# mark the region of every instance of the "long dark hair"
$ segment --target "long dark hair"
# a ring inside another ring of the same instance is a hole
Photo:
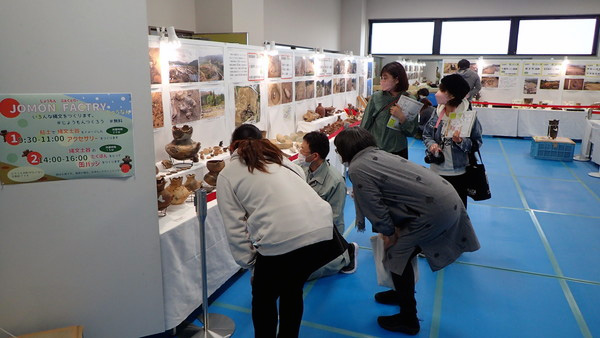
[[[409,87],[408,77],[406,73],[405,68],[400,63],[396,62],[392,62],[385,65],[382,69],[380,75],[383,75],[384,72],[387,73],[399,81],[393,89],[395,92],[404,93]]]
[[[281,150],[267,139],[262,138],[262,133],[258,128],[250,124],[244,124],[233,130],[230,151],[232,152],[236,151],[248,168],[248,170],[251,174],[256,169],[263,172],[268,173],[267,164],[274,163],[281,165],[283,162],[283,154]]]

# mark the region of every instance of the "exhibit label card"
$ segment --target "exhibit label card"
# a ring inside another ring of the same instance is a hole
[[[542,63],[524,63],[523,66],[523,75],[526,76],[538,76],[542,74]]]
[[[280,54],[281,66],[281,78],[284,79],[291,79],[293,76],[293,58],[292,54]]]
[[[561,74],[562,63],[545,63],[543,66],[543,70],[542,75],[549,76],[560,76]]]
[[[265,58],[264,53],[248,53],[248,81],[260,81],[264,80],[265,76],[265,61],[264,63]]]
[[[232,50],[230,49],[228,54],[229,80],[233,82],[242,82],[247,81],[248,73],[248,68],[247,51],[243,50]]]
[[[520,64],[518,63],[502,63],[500,69],[500,75],[503,76],[517,76],[519,72]]]
[[[590,64],[586,66],[585,74],[586,76],[599,77],[600,75],[600,64]]]
[[[0,99],[0,133],[3,139],[0,143],[0,181],[4,184],[14,184],[86,178],[125,177],[134,176],[134,160],[131,94],[1,94]]]

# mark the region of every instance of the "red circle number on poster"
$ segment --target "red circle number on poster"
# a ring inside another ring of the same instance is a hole
[[[41,163],[42,157],[40,153],[36,152],[29,152],[27,155],[27,160],[30,164],[35,165],[37,165]]]
[[[16,145],[20,144],[21,136],[18,132],[8,132],[5,136],[5,142],[6,142],[11,145]]]
[[[0,102],[0,114],[8,118],[14,118],[18,116],[19,112],[17,108],[20,104],[17,100],[11,98],[7,98],[1,101]]]

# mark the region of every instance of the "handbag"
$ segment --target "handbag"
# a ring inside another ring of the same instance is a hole
[[[491,198],[491,193],[485,169],[480,152],[477,150],[479,157],[481,163],[478,163],[474,151],[469,152],[469,164],[466,168],[466,177],[467,195],[475,201],[487,200]]]

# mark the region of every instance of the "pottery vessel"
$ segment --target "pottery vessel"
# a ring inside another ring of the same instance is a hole
[[[185,124],[181,129],[176,126],[172,127],[173,140],[165,146],[165,151],[173,158],[179,160],[183,160],[192,159],[194,163],[199,161],[198,152],[200,149],[200,142],[194,142],[191,138],[193,132],[193,128]]]
[[[166,182],[165,177],[160,177],[156,179],[157,189],[157,199],[159,215],[163,216],[166,215],[166,211],[167,207],[171,204],[173,197],[172,192],[165,190]]]
[[[318,104],[318,105],[315,110],[315,111],[319,116],[320,117],[324,117],[326,113],[326,108],[321,105],[323,104],[319,103]]]
[[[209,160],[206,164],[207,168],[209,171],[204,177],[204,181],[208,184],[212,186],[216,186],[217,178],[219,173],[225,166],[225,162],[222,160]]]
[[[201,188],[202,184],[201,185],[201,181],[196,180],[195,175],[196,174],[189,174],[186,176],[186,180],[184,186],[192,193]]]
[[[170,180],[170,185],[164,190],[166,190],[172,193],[173,197],[171,204],[176,205],[183,204],[188,197],[191,193],[187,188],[182,185],[183,177],[175,177]]]

